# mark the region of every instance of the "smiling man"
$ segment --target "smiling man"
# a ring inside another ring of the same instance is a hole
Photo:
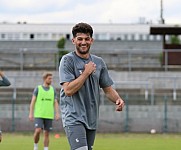
[[[63,124],[71,149],[72,150],[92,150],[96,133],[99,112],[100,96],[100,88],[102,88],[106,95],[112,102],[116,104],[116,111],[122,111],[124,105],[124,101],[120,97],[116,91],[112,88],[113,82],[108,73],[106,65],[102,58],[98,57],[94,55],[90,54],[90,48],[93,43],[93,39],[92,37],[93,33],[93,29],[89,24],[85,23],[78,23],[73,27],[72,31],[73,37],[72,42],[75,46],[75,51],[69,53],[63,56],[59,67],[59,71],[60,83],[62,86],[60,93],[61,99],[60,103],[62,114],[62,118]]]

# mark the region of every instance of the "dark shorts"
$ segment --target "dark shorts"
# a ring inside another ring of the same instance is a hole
[[[79,125],[68,126],[64,128],[70,145],[71,149],[72,150],[91,150],[93,149],[94,139],[95,141],[96,130],[92,130],[86,129],[84,125],[83,124],[79,124]]]
[[[52,121],[54,120],[50,119],[40,118],[35,118],[34,124],[35,128],[40,128],[47,131],[51,131],[52,129]]]

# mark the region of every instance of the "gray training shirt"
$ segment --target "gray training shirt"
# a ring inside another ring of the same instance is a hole
[[[81,124],[79,123],[84,123],[87,129],[96,129],[99,112],[100,96],[100,88],[104,88],[112,85],[113,83],[112,79],[109,76],[107,68],[105,63],[102,58],[98,57],[94,55],[90,55],[89,59],[84,59],[77,56],[75,52],[70,52],[62,57],[62,59],[60,63],[59,70],[60,84],[63,84],[65,82],[70,82],[74,80],[79,77],[84,70],[84,65],[88,63],[89,61],[93,61],[96,65],[96,72],[92,73],[87,79],[83,85],[78,92],[71,96],[66,96],[63,88],[61,89],[60,94],[60,104],[62,115],[63,126]]]
[[[1,80],[0,81],[0,86],[7,86],[11,85],[11,84],[8,79],[4,76],[0,77],[3,79]]]

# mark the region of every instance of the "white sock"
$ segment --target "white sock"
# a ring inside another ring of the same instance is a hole
[[[48,150],[48,147],[44,147],[44,150]]]
[[[36,143],[34,143],[34,148],[38,149],[38,144]]]

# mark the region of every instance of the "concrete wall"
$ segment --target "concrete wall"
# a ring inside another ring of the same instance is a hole
[[[95,40],[93,45],[92,46],[91,51],[95,51],[93,52],[100,51],[104,52],[107,51],[114,51],[112,52],[119,50],[135,49],[150,50],[156,50],[161,51],[162,49],[162,42],[160,41],[126,41],[114,40],[110,41],[106,40]],[[0,41],[0,51],[6,49],[14,50],[16,51],[20,49],[26,48],[27,49],[37,49],[37,51],[40,49],[47,49],[51,50],[57,49],[57,41]],[[65,49],[70,51],[74,50],[74,46],[71,41],[72,40],[67,40],[65,44]]]
[[[136,71],[131,72],[125,71],[116,71],[110,70],[109,72],[111,77],[116,84],[115,86],[119,88],[130,88],[135,89],[140,88],[144,88],[146,87],[144,83],[148,84],[148,88],[151,88],[152,85],[154,88],[158,88],[173,89],[174,85],[177,89],[181,89],[181,72],[171,71],[163,72],[165,71],[153,71],[155,72],[147,71],[148,72]],[[15,86],[19,88],[34,88],[37,84],[41,84],[42,82],[42,75],[44,71],[5,71],[6,75],[9,77],[11,82],[12,82],[12,86],[8,88],[10,88]],[[56,88],[60,88],[59,83],[58,70],[52,72],[54,76],[53,80],[53,84]]]
[[[155,129],[158,132],[181,132],[181,120],[180,116],[181,110],[181,106],[167,106],[167,112],[164,105],[160,106],[140,106],[136,105],[138,106],[129,106],[127,111],[126,108],[127,107],[125,107],[123,112],[119,113],[114,111],[115,108],[112,106],[101,106],[99,127],[99,131],[104,132],[118,132],[118,131],[122,132],[126,131],[131,132],[150,132],[151,129]]]
[[[160,106],[141,106],[137,105],[133,106],[125,107],[123,111],[121,112],[116,112],[115,110],[115,106],[112,105],[108,106],[102,106],[104,105],[100,106],[100,112],[98,132],[150,132],[151,129],[155,129],[158,132],[181,132],[181,120],[180,116],[181,112],[181,106],[169,106],[167,107],[167,111],[165,111],[165,107],[164,105]],[[16,105],[15,108],[14,118],[13,120],[12,113],[12,105],[0,105],[0,121],[1,127],[3,131],[10,131],[13,129],[16,131],[32,131],[34,127],[33,126],[33,122],[28,121],[29,105]],[[54,123],[54,130],[59,131],[63,131],[62,124],[61,120],[57,122],[55,120]]]
[[[181,120],[180,116],[181,112],[181,105],[168,105],[167,112],[165,109],[164,103],[157,105],[131,105],[121,113],[115,112],[115,107],[111,105],[101,105],[100,109],[99,128],[98,132],[123,132],[127,131],[134,132],[149,132],[153,128],[160,132],[166,132],[164,131],[173,132],[181,132]],[[181,90],[181,72],[119,72],[110,70],[110,75],[116,83],[115,87],[120,89],[124,89],[128,88],[133,89],[140,89],[145,88],[145,85],[140,83],[152,83],[153,87],[159,89],[173,89],[175,83],[177,90]],[[33,123],[28,121],[29,104],[16,104],[13,109],[12,104],[0,104],[0,120],[1,128],[5,131],[11,131],[13,127],[16,131],[20,131],[33,130]],[[33,88],[39,84],[42,84],[42,77],[43,71],[5,71],[5,73],[9,78],[12,84],[10,87],[6,87],[7,89],[16,87],[17,88]],[[56,88],[60,88],[59,84],[58,71],[54,71],[54,80],[53,84]],[[61,121],[54,123],[55,130],[63,130],[62,127]],[[12,114],[14,114],[14,120],[12,115]]]

